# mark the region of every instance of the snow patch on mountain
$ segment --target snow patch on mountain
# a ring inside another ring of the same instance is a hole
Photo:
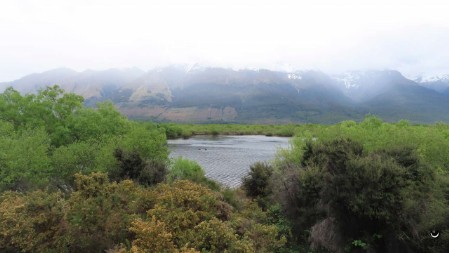
[[[333,76],[334,80],[343,85],[347,89],[359,88],[360,84],[359,81],[361,77],[362,73],[358,72],[345,72],[339,75]]]
[[[190,63],[192,64],[188,64],[185,68],[185,72],[187,73],[197,71],[201,71],[205,69],[206,68],[202,66],[198,63]]]
[[[299,75],[294,73],[288,73],[287,75],[288,79],[297,80],[301,80],[302,78],[303,77]]]
[[[442,82],[448,82],[449,84],[449,74],[443,74],[439,75],[423,75],[416,77],[413,79],[415,82],[422,83],[437,82],[441,81]]]

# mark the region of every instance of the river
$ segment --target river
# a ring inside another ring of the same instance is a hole
[[[168,140],[168,146],[170,150],[170,157],[174,158],[180,156],[198,162],[206,172],[206,176],[219,182],[226,186],[233,187],[238,187],[241,183],[241,179],[246,175],[249,170],[250,165],[258,161],[270,161],[274,159],[276,153],[279,148],[286,148],[289,146],[288,142],[290,138],[282,137],[270,137],[257,135],[235,136],[194,136],[188,139],[184,139]]]

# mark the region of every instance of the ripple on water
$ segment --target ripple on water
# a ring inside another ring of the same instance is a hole
[[[277,148],[287,148],[289,138],[281,137],[251,136],[220,136],[216,137],[208,136],[195,136],[189,139],[168,140],[168,145],[171,152],[170,157],[183,157],[198,162],[206,172],[206,176],[215,180],[229,187],[238,187],[241,183],[242,178],[246,175],[249,169],[250,165],[258,161],[270,161],[274,159]]]

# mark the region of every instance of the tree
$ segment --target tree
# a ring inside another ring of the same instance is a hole
[[[7,134],[0,136],[0,190],[10,189],[22,191],[42,185],[46,183],[51,172],[50,167],[50,161],[48,157],[49,147],[49,141],[48,136],[43,129],[26,129],[20,132],[15,132],[8,131]]]
[[[97,103],[97,108],[84,108],[74,113],[72,119],[68,121],[70,133],[75,141],[84,141],[92,139],[104,139],[123,135],[129,131],[131,123],[115,109],[114,105],[110,102]]]
[[[125,133],[118,144],[121,149],[127,152],[136,152],[142,159],[155,161],[164,162],[168,159],[168,150],[166,144],[166,137],[163,129],[159,129],[154,126],[147,126],[139,124],[135,122],[131,126],[129,130]]]
[[[81,96],[70,93],[65,93],[59,86],[56,85],[39,90],[37,94],[28,94],[24,96],[10,87],[3,92],[0,96],[0,113],[3,119],[7,121],[12,122],[17,129],[28,127],[43,127],[49,136],[53,145],[58,146],[65,144],[71,141],[70,130],[67,125],[71,120],[74,113],[81,109],[83,100]]]

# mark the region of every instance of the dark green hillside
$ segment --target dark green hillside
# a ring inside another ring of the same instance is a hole
[[[384,93],[373,98],[362,104],[371,113],[379,116],[388,121],[397,121],[404,118],[416,123],[425,122],[430,123],[438,121],[449,122],[449,98],[441,95],[435,91],[427,89],[417,85],[409,84],[398,84],[388,88]],[[439,114],[438,118],[435,117]]]

